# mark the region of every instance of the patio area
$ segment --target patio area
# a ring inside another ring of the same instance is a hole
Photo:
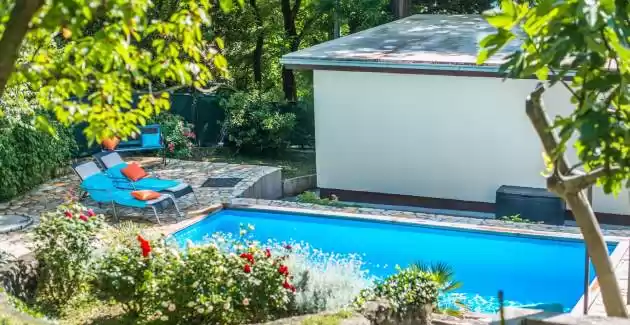
[[[261,198],[278,198],[282,195],[281,188],[281,170],[277,167],[209,162],[188,161],[169,159],[166,165],[162,165],[161,158],[149,157],[132,157],[125,160],[129,162],[134,161],[139,163],[152,175],[167,179],[180,180],[192,186],[199,201],[197,205],[194,195],[187,195],[176,200],[181,211],[185,216],[178,221],[174,208],[170,207],[158,213],[163,225],[158,225],[150,209],[132,209],[116,207],[117,213],[121,220],[130,220],[144,223],[149,227],[161,231],[169,226],[186,224],[185,220],[206,214],[212,207],[222,203],[228,203],[234,198],[240,197]],[[29,192],[9,202],[0,203],[0,215],[27,215],[33,219],[32,225],[36,226],[42,213],[55,210],[57,206],[79,195],[79,178],[73,173],[48,182]],[[0,250],[6,251],[15,256],[20,256],[30,252],[27,238],[30,227],[25,230],[0,234]],[[114,221],[111,207],[104,206],[101,208],[94,202],[88,198],[81,201],[86,206],[106,215],[110,221]],[[231,179],[238,182],[234,185],[228,182],[217,187],[202,186],[209,178],[218,179]]]

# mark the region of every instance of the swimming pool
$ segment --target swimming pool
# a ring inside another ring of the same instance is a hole
[[[240,225],[253,224],[256,229],[253,233],[254,238],[261,241],[273,240],[292,242],[307,242],[313,247],[329,253],[349,254],[360,253],[370,273],[381,278],[395,272],[395,265],[406,266],[415,262],[445,262],[453,267],[456,279],[464,283],[456,295],[472,310],[480,312],[496,312],[496,293],[503,289],[507,305],[522,306],[547,303],[548,309],[562,308],[567,312],[576,304],[583,292],[585,247],[581,241],[561,238],[530,237],[491,232],[479,232],[387,222],[250,210],[226,209],[218,212],[174,234],[174,238],[182,247],[188,239],[198,244],[214,232],[238,234]],[[609,244],[610,253],[617,244]],[[591,281],[594,273],[591,267]]]

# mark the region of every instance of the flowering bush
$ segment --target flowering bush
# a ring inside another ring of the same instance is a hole
[[[35,230],[34,234],[36,243],[35,254],[38,264],[37,273],[39,278],[36,293],[36,299],[46,309],[54,313],[61,312],[64,306],[85,293],[90,276],[90,270],[93,249],[98,235],[103,226],[102,217],[95,214],[91,209],[87,209],[78,203],[70,203],[58,207],[57,211],[43,215],[40,224]]]
[[[285,264],[286,256],[277,254],[252,242],[239,239],[226,239],[217,237],[217,241],[201,246],[189,246],[185,253],[167,245],[163,239],[149,241],[140,236],[135,247],[119,247],[105,256],[96,272],[97,277],[96,286],[101,297],[120,302],[126,310],[146,321],[167,324],[236,324],[262,322],[289,314],[295,290],[291,269]]]
[[[406,313],[424,309],[426,305],[436,305],[439,291],[439,287],[430,273],[423,271],[416,267],[411,268],[399,269],[399,272],[386,278],[382,281],[377,281],[374,287],[363,290],[360,295],[356,298],[355,303],[360,308],[365,302],[377,299],[387,299],[396,312],[402,315]]]
[[[133,317],[139,317],[146,313],[145,309],[149,307],[146,303],[151,293],[151,289],[148,285],[153,279],[154,275],[161,271],[168,262],[168,256],[161,255],[157,258],[149,258],[152,250],[150,242],[140,235],[137,235],[137,242],[133,245],[117,245],[102,258],[95,271],[95,286],[97,295],[103,298],[114,300],[122,305],[123,309]]]
[[[373,283],[374,279],[363,267],[364,263],[358,255],[346,255],[326,253],[313,248],[308,243],[294,243],[285,264],[293,271],[297,290],[294,303],[296,311],[301,314],[315,313],[327,310],[339,310],[352,304],[354,298],[364,289],[368,287]],[[284,246],[278,243],[271,242],[269,246],[279,250]]]
[[[167,157],[182,158],[187,158],[192,155],[191,148],[192,150],[194,140],[196,139],[196,135],[193,130],[193,125],[185,122],[181,116],[165,112],[156,117],[154,122],[160,124],[163,134],[166,153]]]

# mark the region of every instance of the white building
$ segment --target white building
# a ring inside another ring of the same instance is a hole
[[[317,167],[318,185],[324,194],[334,193],[343,200],[414,205],[436,208],[493,212],[496,190],[502,185],[544,188],[542,146],[525,112],[525,99],[538,82],[532,79],[504,81],[497,71],[501,58],[517,49],[518,44],[512,45],[482,67],[475,64],[479,41],[494,30],[478,16],[449,16],[417,15],[283,56],[281,62],[289,68],[314,70],[314,82]],[[626,193],[617,198],[604,194],[598,187],[593,194],[593,207],[603,222],[618,222],[620,215],[630,215],[629,199]],[[568,91],[560,87],[553,87],[544,96],[550,115],[567,114],[572,110]]]

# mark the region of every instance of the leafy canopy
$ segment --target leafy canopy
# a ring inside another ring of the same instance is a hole
[[[510,42],[519,39],[523,41],[521,50],[511,54],[500,69],[512,77],[529,77],[534,75],[549,86],[560,84],[571,92],[575,109],[569,116],[557,117],[552,127],[559,132],[561,142],[559,148],[551,158],[554,162],[564,151],[571,135],[577,133],[576,147],[578,156],[587,171],[602,168],[609,172],[598,180],[606,192],[618,192],[622,186],[622,181],[630,177],[630,18],[630,2],[626,0],[603,0],[597,1],[575,0],[538,0],[535,6],[511,0],[501,0],[500,10],[484,13],[488,23],[497,28],[497,32],[483,38],[477,63],[483,63]]]
[[[87,122],[86,135],[90,141],[98,141],[115,135],[125,137],[138,131],[138,126],[145,124],[148,118],[170,107],[168,90],[178,87],[191,86],[205,89],[216,76],[227,76],[227,61],[221,53],[224,45],[222,39],[203,33],[211,23],[209,12],[212,6],[209,0],[190,0],[172,1],[174,8],[170,15],[156,15],[151,0],[41,0],[43,5],[30,22],[29,30],[22,42],[21,56],[8,84],[28,82],[37,93],[38,103],[65,125]],[[18,0],[0,0],[0,36],[9,37],[7,28],[16,14],[11,12]],[[231,0],[220,0],[221,9],[228,10],[233,6]],[[39,125],[49,128],[46,117],[40,116],[36,119]],[[134,92],[142,90],[137,100],[137,104],[133,104]]]

